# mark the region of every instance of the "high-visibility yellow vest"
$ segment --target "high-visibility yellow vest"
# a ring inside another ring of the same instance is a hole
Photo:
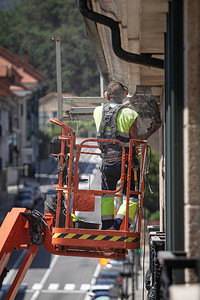
[[[116,127],[117,131],[116,134],[116,138],[123,142],[125,147],[129,147],[129,131],[131,126],[134,122],[138,116],[137,112],[129,108],[123,107],[118,112],[116,119]],[[95,121],[97,133],[97,138],[100,138],[101,136],[99,132],[101,122],[102,118],[103,106],[99,106],[95,108],[93,115]],[[109,133],[111,127],[107,126],[106,129],[106,133]],[[113,107],[119,104],[110,103],[110,106]]]

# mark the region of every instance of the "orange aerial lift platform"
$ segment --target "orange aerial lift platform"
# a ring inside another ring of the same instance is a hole
[[[147,145],[146,141],[138,140],[130,140],[129,150],[129,154],[125,153],[124,145],[118,140],[94,139],[86,139],[77,145],[75,135],[70,127],[63,123],[55,119],[50,119],[52,123],[61,127],[63,132],[59,137],[61,147],[59,153],[53,155],[58,159],[58,184],[53,186],[57,192],[57,200],[55,213],[49,210],[43,215],[36,211],[31,212],[25,208],[13,208],[7,215],[0,229],[0,285],[6,274],[6,267],[13,250],[28,249],[27,253],[21,265],[6,297],[6,300],[14,298],[33,259],[38,249],[38,245],[43,244],[47,251],[55,255],[72,256],[116,258],[125,258],[128,249],[140,249],[140,243],[141,227],[144,189],[145,165],[145,161]],[[79,185],[79,163],[80,155],[100,155],[98,144],[96,144],[101,142],[108,143],[117,143],[121,145],[122,152],[121,182],[119,187],[116,191],[104,190],[99,190],[85,189],[81,189]],[[101,230],[98,228],[76,228],[74,218],[76,211],[93,212],[95,205],[95,197],[104,194],[115,194],[116,197],[124,197],[121,193],[125,180],[127,181],[126,207],[126,215],[119,230]],[[129,201],[132,194],[136,195],[139,205],[134,232],[128,225],[129,213]],[[133,147],[138,150],[140,168],[134,170],[133,151]],[[134,191],[130,189],[131,180],[137,181],[137,187]],[[61,219],[63,204],[65,209],[65,215],[64,222],[60,222]],[[134,171],[135,177],[132,178],[131,173],[132,168]],[[124,165],[128,166],[126,172]]]

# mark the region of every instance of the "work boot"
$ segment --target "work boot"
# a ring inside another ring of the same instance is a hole
[[[105,230],[109,229],[112,225],[114,221],[114,219],[110,219],[108,220],[102,220],[102,226],[101,230]]]
[[[122,223],[122,219],[118,218],[115,218],[111,227],[110,228],[110,229],[119,230]]]

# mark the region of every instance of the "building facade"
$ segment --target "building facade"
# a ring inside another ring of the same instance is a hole
[[[18,55],[13,54],[4,48],[0,47],[0,92],[1,104],[0,109],[1,121],[1,143],[0,158],[2,177],[3,178],[1,183],[5,189],[7,185],[16,184],[25,164],[29,166],[29,175],[34,175],[34,171],[38,158],[38,99],[45,94],[46,80],[43,75],[28,64],[27,57],[22,60],[19,59]]]
[[[159,133],[160,171],[160,231],[165,232],[165,250],[175,253],[177,251],[183,252],[188,258],[194,259],[199,256],[200,246],[199,242],[200,230],[200,200],[199,187],[200,177],[199,166],[200,132],[199,128],[200,120],[200,87],[198,83],[200,78],[200,2],[196,0],[192,1],[188,0],[181,1],[177,0],[165,1],[154,0],[120,1],[87,1],[78,0],[79,8],[84,20],[91,39],[101,74],[106,84],[111,80],[117,80],[128,87],[130,94],[134,94],[138,86],[148,86],[156,97],[161,111],[163,123]],[[177,275],[175,282],[185,282],[195,283],[197,280],[194,270],[186,275]],[[176,288],[173,291],[170,299],[176,299]],[[188,299],[187,288],[183,299]]]

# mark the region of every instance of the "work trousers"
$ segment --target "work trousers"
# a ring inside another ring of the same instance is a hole
[[[115,210],[114,203],[114,194],[103,194],[101,201],[101,212],[102,226],[102,230],[109,228],[119,230],[123,219],[126,213],[126,200],[124,200],[118,211],[116,218],[114,220],[114,214]],[[117,184],[121,177],[121,161],[111,163],[106,163],[102,164],[103,174],[101,177],[101,186],[102,190],[111,190],[116,191]],[[137,211],[138,207],[138,203],[129,201],[129,222],[131,223]],[[131,182],[130,189],[135,191],[134,177],[133,170],[131,173]],[[125,180],[122,192],[123,195],[126,195],[127,181]],[[132,196],[137,198],[137,195]]]

